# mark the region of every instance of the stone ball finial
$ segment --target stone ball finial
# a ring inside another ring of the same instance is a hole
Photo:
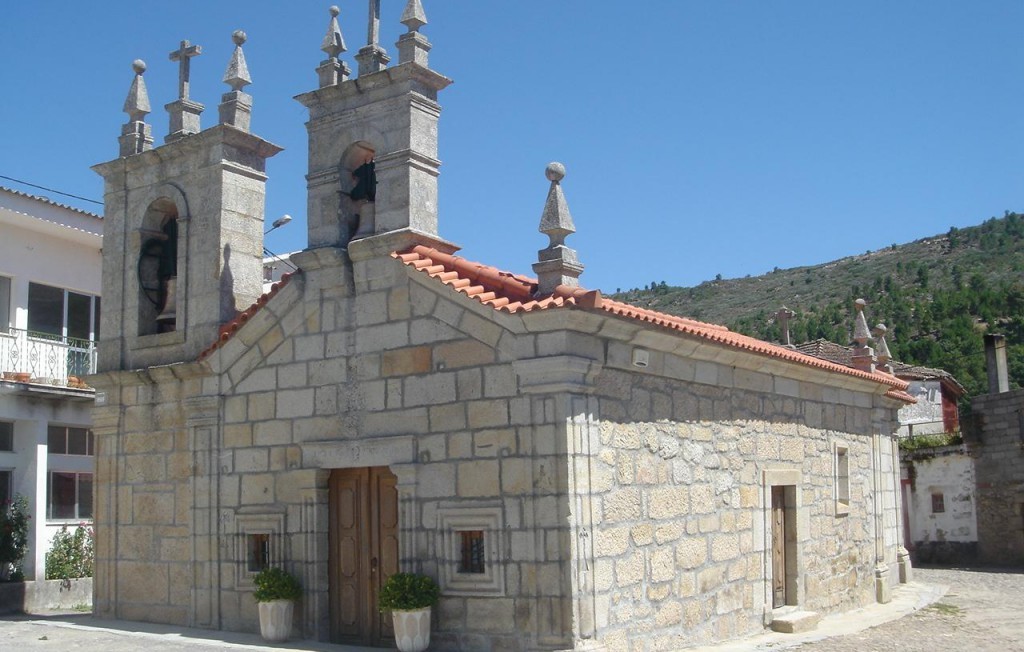
[[[232,33],[232,40],[236,46],[241,46],[245,43],[247,39],[247,35],[245,31],[239,29]]]
[[[340,8],[336,5],[332,5],[329,9],[329,11],[332,17],[336,17],[340,15]]]
[[[552,162],[547,165],[545,172],[545,175],[548,180],[557,183],[561,181],[565,176],[566,172],[565,167],[562,163],[556,162]]]
[[[135,73],[139,75],[143,74],[146,71],[147,67],[146,63],[141,59],[137,59],[132,62],[132,67]]]

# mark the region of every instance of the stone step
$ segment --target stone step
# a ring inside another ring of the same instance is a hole
[[[810,631],[815,629],[821,619],[821,615],[815,612],[792,609],[786,610],[777,610],[773,614],[773,619],[771,625],[772,630],[783,633],[800,633]]]

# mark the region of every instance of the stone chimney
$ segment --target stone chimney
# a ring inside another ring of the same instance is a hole
[[[989,389],[989,394],[999,394],[1009,391],[1005,336],[998,334],[986,334],[984,338]]]

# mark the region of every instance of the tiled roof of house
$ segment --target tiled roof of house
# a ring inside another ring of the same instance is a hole
[[[937,379],[948,384],[962,395],[967,391],[962,386],[951,374],[945,370],[907,364],[893,360],[891,363],[893,367],[895,376],[904,380],[928,380]],[[852,361],[852,348],[823,339],[817,339],[812,341],[796,345],[795,349],[803,353],[844,365],[850,365]]]
[[[284,273],[280,280],[272,285],[269,291],[263,294],[248,308],[240,313],[233,319],[220,327],[218,339],[200,353],[198,360],[203,360],[208,357],[232,338],[237,331],[246,323],[275,295],[289,282],[294,273]]]
[[[94,218],[101,220],[104,218],[101,215],[75,207],[70,205],[57,202],[52,200],[47,197],[27,193],[4,186],[0,186],[0,190],[18,196],[38,201],[64,209],[72,211]]]
[[[725,327],[649,310],[605,298],[597,291],[559,286],[550,296],[534,297],[538,281],[531,278],[510,273],[421,245],[417,245],[391,255],[406,265],[441,282],[456,291],[496,310],[512,313],[573,307],[601,311],[620,317],[648,323],[728,346],[754,353],[828,371],[870,380],[889,386],[888,396],[911,403],[915,400],[905,393],[907,383],[882,372],[868,373],[834,362],[769,343],[731,331]]]

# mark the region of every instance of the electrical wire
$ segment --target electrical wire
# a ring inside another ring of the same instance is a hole
[[[88,202],[102,206],[103,202],[68,193],[38,185],[3,175],[0,175],[0,179],[3,179],[48,192]]]

